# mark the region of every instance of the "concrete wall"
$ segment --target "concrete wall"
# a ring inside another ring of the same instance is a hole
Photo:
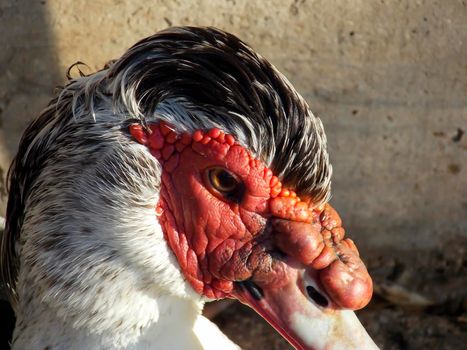
[[[467,77],[467,1],[377,0],[314,0],[146,1],[95,0],[91,1],[26,1],[0,0],[0,171],[5,172],[24,128],[48,101],[55,86],[63,82],[66,68],[78,60],[86,62],[94,71],[107,61],[120,55],[137,40],[171,25],[212,25],[233,32],[249,43],[281,70],[304,96],[325,125],[334,169],[333,203],[340,210],[349,232],[365,250],[385,246],[403,249],[435,247],[439,242],[467,236],[467,134]],[[5,189],[0,181],[1,213],[4,209]]]

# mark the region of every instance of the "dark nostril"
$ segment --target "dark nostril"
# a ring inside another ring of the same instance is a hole
[[[261,288],[252,281],[250,280],[245,280],[247,281],[240,282],[256,300],[260,300],[263,298],[264,294]]]
[[[277,260],[281,260],[282,261],[286,260],[287,256],[287,254],[281,250],[277,248],[274,248],[270,253],[272,257],[273,258]]]
[[[307,286],[306,289],[309,296],[314,302],[320,306],[324,307],[328,306],[328,302],[329,303],[326,297],[325,297],[320,293],[312,286]]]

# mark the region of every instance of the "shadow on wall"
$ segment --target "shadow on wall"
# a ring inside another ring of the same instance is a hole
[[[23,131],[27,125],[47,103],[50,98],[52,92],[50,87],[56,86],[60,81],[58,70],[53,36],[50,31],[48,15],[45,1],[35,1],[22,0],[18,1],[4,1],[0,3],[0,60],[1,71],[0,76],[0,216],[4,216],[6,207],[7,195],[5,178],[12,158],[16,152],[16,149]],[[8,339],[11,335],[14,323],[14,315],[9,304],[4,300],[5,296],[0,282],[0,348],[8,348]]]
[[[4,1],[0,3],[0,48],[0,65],[1,69],[0,78],[0,216],[4,216],[6,205],[6,189],[5,178],[11,160],[15,153],[21,135],[26,126],[46,104],[52,94],[51,88],[57,85],[61,81],[57,66],[57,60],[53,35],[50,30],[46,1],[35,1],[21,0],[19,1]]]

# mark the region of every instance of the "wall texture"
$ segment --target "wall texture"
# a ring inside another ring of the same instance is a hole
[[[171,25],[211,25],[236,33],[280,69],[304,96],[325,125],[334,172],[332,203],[340,210],[348,230],[364,250],[386,246],[401,249],[432,248],[441,242],[467,236],[467,119],[467,2],[458,0],[439,1],[409,0],[363,1],[314,0],[146,1],[99,0],[89,1],[22,1],[0,0],[0,177],[4,176],[24,128],[49,100],[55,86],[64,82],[66,68],[76,61],[84,61],[93,70],[100,68],[107,61],[120,55],[137,40]],[[0,213],[4,212],[6,196],[4,183],[0,182]]]

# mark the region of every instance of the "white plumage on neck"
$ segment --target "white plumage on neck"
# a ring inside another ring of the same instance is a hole
[[[72,350],[85,349],[125,349],[132,350],[153,349],[176,350],[182,349],[203,350],[225,349],[230,350],[239,349],[239,347],[230,341],[215,325],[200,314],[200,305],[197,305],[190,300],[181,299],[177,297],[164,297],[157,300],[140,299],[135,305],[134,300],[132,306],[135,312],[126,312],[126,320],[114,321],[114,327],[101,327],[90,329],[86,325],[76,328],[66,320],[59,319],[53,312],[42,307],[38,309],[37,317],[32,317],[25,323],[22,332],[18,334],[13,349],[68,349]],[[142,319],[151,319],[146,325],[139,325]],[[122,306],[115,305],[114,309]],[[127,299],[128,304],[133,301]]]

